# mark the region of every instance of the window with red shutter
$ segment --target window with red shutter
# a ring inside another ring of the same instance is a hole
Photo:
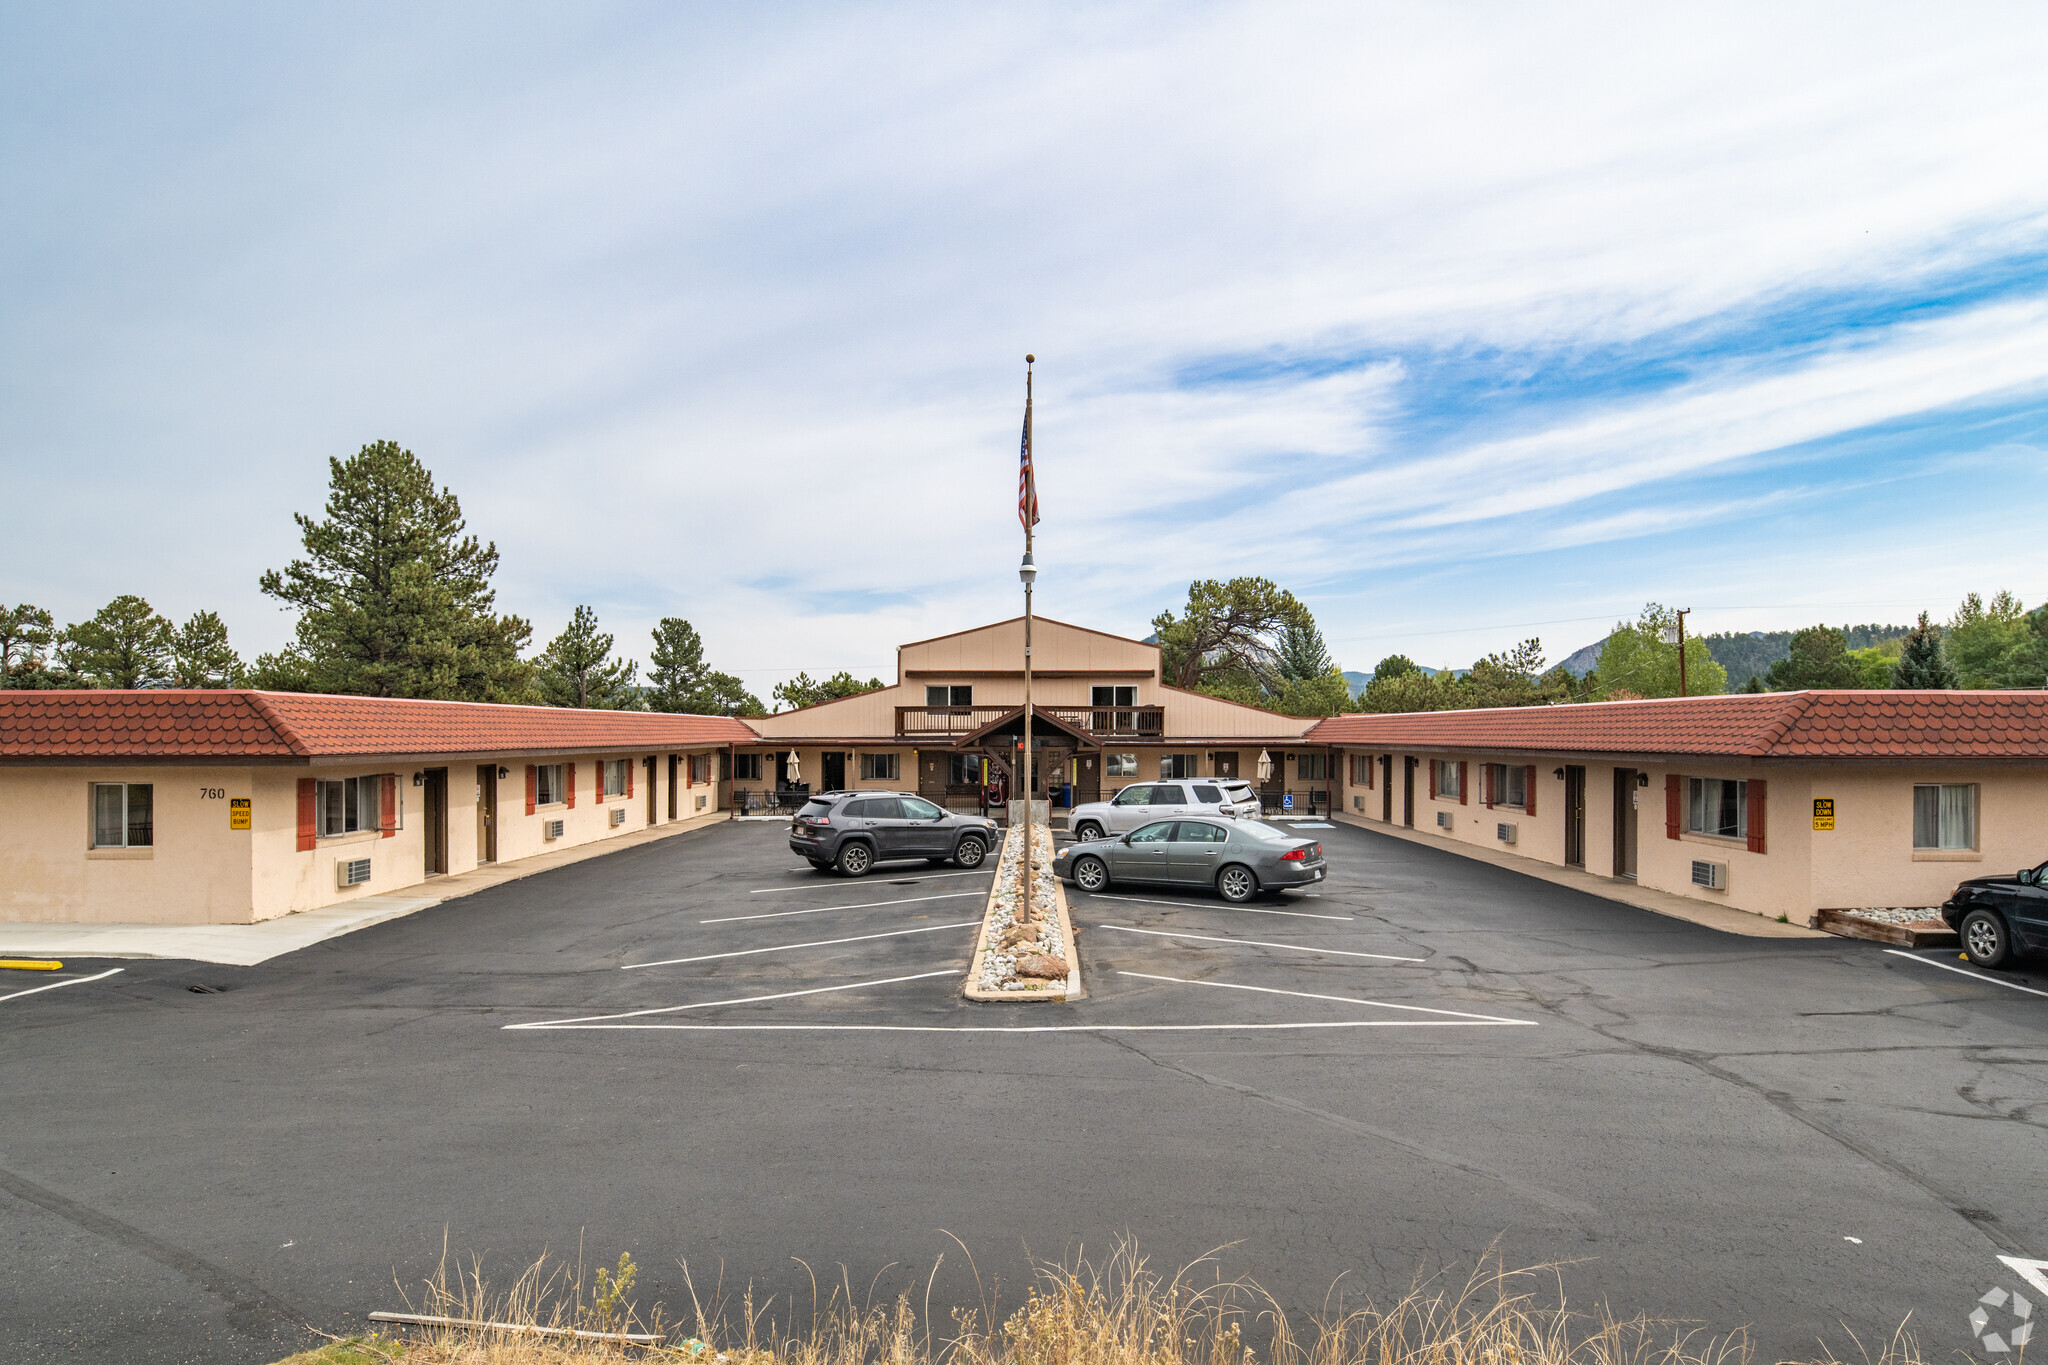
[[[1666,838],[1674,841],[1680,838],[1682,805],[1681,792],[1681,778],[1676,774],[1667,774],[1666,783]]]
[[[297,851],[312,851],[316,845],[316,779],[302,778],[297,783]]]
[[[1747,851],[1760,854],[1766,853],[1766,827],[1767,823],[1766,792],[1767,785],[1764,780],[1752,778],[1747,783]]]

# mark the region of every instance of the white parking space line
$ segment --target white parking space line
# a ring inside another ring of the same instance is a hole
[[[563,1027],[580,1030],[887,1033],[954,1034],[964,1035],[1025,1034],[1203,1033],[1233,1031],[1259,1032],[1455,1026],[1432,1021],[1398,1020],[1343,1020],[1278,1023],[1222,1023],[1166,1025],[1121,1025],[1099,1024],[1020,1026],[972,1026],[845,1024],[699,1024],[658,1022],[578,1024]],[[1502,1023],[1526,1023],[1530,1021],[1506,1020]]]
[[[977,926],[980,920],[914,928],[829,940],[784,945],[633,964],[624,964],[620,970],[633,970],[643,968],[684,964],[762,954],[844,944],[914,934]]]
[[[91,976],[53,982],[5,995],[0,997],[0,1003],[59,988],[101,980],[126,970],[115,968]]]
[[[1224,982],[1193,980],[1118,970],[1118,975],[1163,982],[1237,990],[1444,1016],[1466,1025],[1491,1025],[1536,1026],[1536,1021],[1517,1020],[1457,1011],[1335,996]]]
[[[756,1003],[941,977],[958,976],[959,968],[947,968],[934,972],[857,982],[757,996],[652,1008],[613,1014],[531,1022],[502,1026],[507,1030],[531,1030],[580,1026],[622,1019],[733,1005]]]
[[[1354,916],[1285,911],[1207,902],[1171,901],[1149,898],[1100,894],[1083,892],[1095,900],[1118,901],[1201,909],[1221,909],[1233,911],[1340,921],[1354,921]]]
[[[2035,996],[2048,997],[2048,992],[1972,972],[1945,962],[1941,962],[1912,953],[1895,949],[1885,949],[1887,953],[1923,964],[1959,974],[1980,982],[1998,985]]]
[[[982,891],[965,892],[846,905],[835,905],[785,912],[774,912],[699,920],[703,925],[807,915],[842,910],[850,910],[920,903],[949,899],[984,896]]]
[[[847,885],[844,881],[821,880],[816,873],[792,873],[812,879],[812,885],[762,888],[753,890],[748,894],[775,894],[814,889],[831,889]],[[989,869],[939,874],[927,874],[911,878],[876,878],[889,885],[897,882],[934,880],[954,877],[991,875]]]
[[[1237,939],[1233,938],[1140,929],[1128,926],[1101,924],[1096,928],[1153,936],[1214,942],[1240,946],[1257,946],[1302,952],[1317,953],[1400,962],[1421,963],[1427,959],[1345,950],[1340,950],[1301,945]]]

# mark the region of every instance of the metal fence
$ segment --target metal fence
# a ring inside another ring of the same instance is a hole
[[[1263,816],[1328,816],[1332,810],[1332,792],[1327,789],[1291,789],[1274,786],[1261,789],[1259,793]]]
[[[809,800],[811,790],[806,783],[793,788],[756,790],[737,788],[732,792],[732,807],[736,814],[755,813],[772,813],[797,810]]]

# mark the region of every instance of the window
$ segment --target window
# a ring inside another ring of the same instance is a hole
[[[1120,807],[1150,804],[1152,788],[1148,785],[1139,784],[1124,788],[1114,799],[1113,804]]]
[[[1971,850],[1975,848],[1977,790],[1975,784],[1918,784],[1913,789],[1913,845],[1915,849],[1936,850]]]
[[[1186,788],[1174,783],[1166,785],[1154,785],[1150,790],[1150,803],[1155,806],[1168,805],[1182,805],[1186,803]]]
[[[1525,765],[1488,764],[1486,768],[1486,780],[1488,784],[1487,800],[1491,805],[1522,808],[1526,808],[1528,771]]]
[[[1327,780],[1329,775],[1328,764],[1328,755],[1324,753],[1302,753],[1297,758],[1297,778],[1304,781]]]
[[[1208,804],[1221,804],[1224,799],[1222,791],[1219,787],[1208,785],[1197,785],[1194,789],[1194,795],[1197,802]]]
[[[860,755],[860,775],[863,780],[897,780],[899,776],[899,754],[893,753],[864,753]]]
[[[1351,780],[1353,785],[1371,787],[1373,783],[1373,758],[1367,755],[1354,755],[1351,759]]]
[[[711,780],[711,759],[709,755],[694,755],[689,758],[690,769],[688,778],[691,784],[708,784]]]
[[[620,759],[601,761],[602,784],[601,797],[608,798],[614,796],[624,796],[627,791],[627,772],[629,760]]]
[[[319,836],[327,837],[379,828],[382,776],[375,775],[316,782],[315,793],[316,831]]]
[[[758,753],[732,754],[732,775],[735,780],[757,781],[762,779],[762,755]]]
[[[907,796],[899,799],[904,819],[926,821],[941,818],[946,814],[941,808],[930,802],[920,798]]]
[[[972,685],[926,685],[927,707],[972,707]]]
[[[1112,777],[1133,777],[1138,775],[1138,765],[1136,755],[1127,753],[1119,754],[1112,753],[1106,756],[1106,775]]]
[[[542,806],[561,803],[566,799],[564,781],[563,765],[559,764],[537,765],[536,772],[536,804]]]
[[[1187,843],[1209,843],[1220,844],[1228,841],[1228,833],[1223,829],[1214,825],[1192,822],[1180,822],[1176,842]]]
[[[1132,844],[1154,844],[1170,842],[1175,823],[1169,820],[1148,825],[1132,833],[1129,838]]]
[[[1184,779],[1196,776],[1196,760],[1194,755],[1182,754],[1163,755],[1160,761],[1159,777],[1170,779]]]
[[[1091,704],[1096,707],[1131,707],[1136,705],[1136,686],[1092,686],[1091,691]]]
[[[92,788],[93,818],[93,848],[153,847],[153,784],[129,783],[93,783]]]
[[[1458,801],[1463,796],[1460,764],[1456,761],[1432,760],[1435,791],[1439,799]]]
[[[1687,785],[1686,832],[1728,838],[1746,838],[1748,834],[1748,782],[1701,778],[1688,778]]]

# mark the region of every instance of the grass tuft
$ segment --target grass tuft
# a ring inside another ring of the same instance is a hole
[[[478,1262],[450,1275],[446,1256],[413,1312],[510,1326],[401,1328],[398,1335],[335,1342],[280,1365],[586,1365],[625,1361],[686,1361],[696,1365],[1757,1365],[1747,1331],[1714,1334],[1695,1324],[1575,1309],[1567,1303],[1561,1266],[1510,1269],[1491,1253],[1463,1283],[1421,1278],[1392,1304],[1346,1306],[1335,1288],[1322,1311],[1295,1319],[1249,1279],[1224,1279],[1211,1258],[1163,1275],[1126,1243],[1099,1266],[1082,1258],[1036,1265],[1021,1301],[1007,1307],[975,1277],[981,1302],[934,1319],[929,1298],[943,1256],[926,1279],[921,1307],[908,1292],[877,1306],[845,1278],[822,1291],[813,1275],[810,1310],[786,1304],[776,1314],[748,1288],[732,1303],[718,1290],[705,1302],[683,1264],[691,1302],[686,1320],[670,1324],[659,1305],[643,1315],[630,1298],[638,1270],[628,1256],[591,1277],[538,1260],[501,1293],[485,1281]],[[1901,1326],[1875,1355],[1858,1341],[1859,1365],[1925,1365],[1918,1343]],[[572,1330],[659,1333],[660,1345],[576,1339],[560,1334]],[[1810,1365],[1843,1365],[1823,1348]]]

